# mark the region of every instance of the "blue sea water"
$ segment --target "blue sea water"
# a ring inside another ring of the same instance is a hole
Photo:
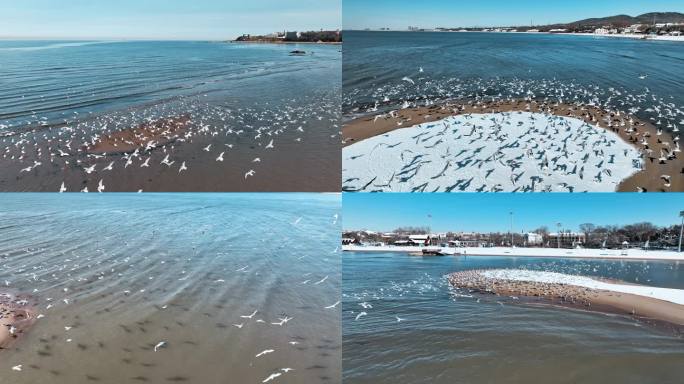
[[[4,194],[0,200],[0,290],[25,295],[36,304],[35,313],[44,315],[2,355],[0,381],[16,383],[57,382],[81,383],[168,382],[260,382],[274,372],[282,372],[281,383],[340,383],[341,368],[340,307],[325,309],[340,299],[341,272],[339,253],[340,224],[335,218],[341,206],[338,194],[64,194]],[[262,357],[254,357],[268,348],[275,351]],[[12,372],[11,367],[22,364],[22,372]],[[153,347],[163,341],[163,347],[156,352]],[[295,370],[285,373],[279,369],[287,367]],[[291,319],[278,326],[283,318]]]
[[[423,99],[473,98],[477,95],[499,95],[523,98],[529,90],[538,98],[551,96],[569,101],[595,101],[626,109],[638,104],[642,109],[638,114],[647,118],[658,114],[643,112],[648,107],[670,104],[674,108],[684,109],[684,44],[677,42],[544,34],[401,32],[382,32],[350,31],[345,34],[343,54],[343,111],[347,116],[361,111],[388,96],[390,105],[395,106],[402,100]],[[630,96],[647,93],[643,100],[636,102]],[[414,86],[402,80],[404,76],[416,81]],[[563,95],[557,91],[565,87]]]
[[[672,262],[657,262],[495,257],[423,257],[397,253],[347,253],[342,254],[343,276],[343,378],[345,383],[524,383],[537,382],[570,383],[677,383],[681,376],[680,362],[684,356],[684,342],[681,335],[640,323],[627,317],[517,303],[513,300],[487,295],[470,295],[452,290],[445,277],[449,273],[463,270],[493,268],[522,268],[618,279],[634,283],[684,289],[684,264]]]
[[[182,98],[202,96],[204,101],[236,108],[268,103],[279,105],[285,100],[307,95],[320,97],[339,90],[340,76],[340,47],[327,45],[243,44],[225,42],[177,41],[0,41],[0,124],[16,126],[39,122],[50,124],[73,118],[75,114],[98,114],[168,102]],[[289,56],[289,50],[302,49],[310,53],[305,56]]]

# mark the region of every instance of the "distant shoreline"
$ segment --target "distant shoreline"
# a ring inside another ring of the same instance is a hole
[[[264,40],[244,41],[230,40],[229,43],[246,44],[305,44],[328,45],[342,45],[342,42],[319,42],[301,41],[303,42],[295,41],[268,41]]]
[[[420,252],[424,249],[441,251],[445,254],[459,256],[488,256],[521,257],[564,258],[605,259],[666,261],[684,261],[684,252],[664,251],[655,250],[649,251],[638,249],[600,249],[582,248],[578,249],[554,248],[492,247],[468,247],[454,248],[434,246],[373,246],[343,245],[342,250],[348,252],[387,252],[410,253]]]
[[[575,36],[596,37],[600,38],[604,37],[613,38],[621,38],[637,40],[652,41],[667,41],[684,42],[684,36],[667,36],[659,35],[655,36],[635,34],[606,34],[554,32],[528,32],[506,31],[447,31],[441,30],[419,31],[397,30],[348,30],[354,32],[394,32],[417,33],[477,33],[500,34],[517,34],[540,35],[556,35]]]

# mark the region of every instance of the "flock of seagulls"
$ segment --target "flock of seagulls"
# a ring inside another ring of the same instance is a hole
[[[340,344],[334,338],[340,302],[335,302],[338,282],[331,281],[338,264],[337,249],[322,249],[337,243],[338,221],[335,205],[308,216],[294,216],[302,207],[298,200],[289,208],[279,199],[278,206],[293,214],[274,215],[268,202],[262,209],[257,202],[237,209],[228,218],[224,207],[216,208],[216,204],[197,202],[195,211],[172,201],[156,205],[163,214],[140,215],[134,206],[113,200],[109,206],[98,208],[107,215],[74,217],[79,214],[70,207],[50,206],[50,223],[46,228],[37,218],[7,218],[17,225],[17,233],[8,234],[12,239],[0,253],[0,275],[6,289],[30,292],[35,301],[36,324],[26,332],[35,332],[35,346],[20,345],[30,339],[19,338],[17,345],[21,350],[9,351],[6,368],[18,373],[70,381],[82,371],[56,369],[60,357],[82,359],[85,373],[98,366],[80,352],[98,359],[108,357],[112,365],[124,364],[123,374],[133,382],[153,380],[154,375],[179,370],[173,364],[181,348],[196,367],[203,360],[202,355],[216,350],[229,351],[228,367],[244,367],[242,375],[266,383],[276,383],[285,376],[300,374],[303,381],[312,375],[332,374],[323,363],[339,359]],[[322,238],[310,239],[310,230],[326,226],[332,229]],[[330,334],[322,334],[309,326],[317,321],[329,324]],[[167,381],[188,381],[194,372],[188,371],[181,375],[167,375]],[[36,245],[34,239],[38,230],[50,245]],[[234,242],[216,239],[243,238],[246,233],[264,235]],[[110,225],[119,221],[127,222],[125,227]],[[96,371],[88,374],[96,379],[102,377]],[[154,223],[164,219],[164,230]],[[90,239],[90,231],[98,233],[97,239]],[[257,294],[238,294],[263,289]]]
[[[320,146],[321,136],[328,135],[327,141],[333,146],[339,134],[339,108],[333,108],[339,100],[334,92],[327,91],[320,94],[306,95],[284,100],[276,104],[266,102],[254,107],[224,107],[205,102],[199,97],[186,98],[174,102],[120,112],[103,113],[64,113],[60,121],[49,120],[34,112],[22,120],[0,122],[0,164],[5,171],[5,189],[38,190],[69,192],[77,191],[88,192],[88,186],[102,193],[109,185],[108,179],[117,184],[108,189],[115,190],[139,191],[147,187],[154,190],[154,179],[161,177],[176,179],[185,177],[195,168],[218,167],[222,163],[234,169],[245,168],[243,181],[259,174],[259,167],[279,167],[268,161],[282,144],[287,151],[301,151],[307,149],[296,149],[298,145]],[[130,179],[125,176],[140,173],[149,175],[149,185],[120,185]],[[227,176],[218,168],[215,175],[222,180]],[[247,160],[250,154],[256,155]]]
[[[424,123],[407,129],[397,130],[356,143],[343,149],[343,189],[351,191],[391,191],[434,192],[475,191],[480,192],[515,191],[613,191],[622,179],[641,169],[642,162],[640,153],[614,133],[588,124],[581,120],[549,114],[525,112],[505,112],[501,113],[466,114],[450,117],[431,123]]]
[[[679,156],[680,127],[684,122],[684,106],[677,105],[673,97],[659,97],[646,86],[640,92],[555,80],[429,78],[420,67],[415,76],[402,76],[401,81],[389,82],[367,89],[362,87],[345,89],[343,107],[347,116],[375,115],[368,129],[379,120],[396,122],[397,128],[411,127],[413,135],[401,134],[401,129],[353,143],[343,149],[343,189],[347,191],[552,191],[615,190],[622,179],[640,170],[661,175],[662,183],[645,182],[635,187],[636,191],[660,190],[671,191],[674,179],[684,178],[684,167]],[[491,113],[502,105],[517,105],[518,109],[508,113]],[[528,170],[521,175],[521,163],[537,163],[536,171]],[[579,181],[563,178],[573,169],[578,176],[583,167],[584,171]],[[432,114],[457,117],[427,122]],[[620,160],[628,160],[618,170],[614,164]],[[657,132],[646,128],[644,121],[657,128]],[[570,121],[574,117],[585,123],[577,125]],[[572,113],[556,114],[571,109]],[[408,108],[417,112],[405,113]],[[537,111],[537,115],[525,114]]]

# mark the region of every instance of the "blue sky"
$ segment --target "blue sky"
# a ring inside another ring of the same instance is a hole
[[[373,194],[355,194],[345,193],[343,197],[343,228],[387,231],[402,226],[430,226],[433,231],[508,231],[510,227],[509,212],[514,211],[514,232],[527,231],[546,226],[553,231],[559,221],[564,229],[577,230],[580,224],[589,222],[598,225],[620,225],[646,221],[659,225],[668,225],[680,223],[679,212],[684,209],[684,193],[650,194],[622,193],[571,194],[561,193],[537,194],[480,194],[476,193],[434,194],[413,194],[395,193]]]
[[[302,30],[337,29],[341,27],[341,0],[15,0],[1,0],[0,5],[0,38],[44,38],[57,39],[61,38],[80,39],[193,39],[210,40],[234,38],[244,33],[261,34],[281,30]]]
[[[649,12],[666,11],[684,12],[684,1],[658,0],[576,0],[569,1],[551,0],[478,0],[472,1],[452,0],[343,0],[343,29],[356,29],[388,27],[394,29],[407,29],[408,25],[426,28],[436,27],[529,25],[531,20],[535,24],[548,24],[558,22],[569,22],[587,18],[626,14],[633,16]]]

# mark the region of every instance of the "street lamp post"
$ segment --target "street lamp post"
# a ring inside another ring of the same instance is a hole
[[[680,226],[680,233],[678,250],[680,253],[682,249],[682,237],[684,230],[684,211],[680,211],[679,215],[682,219],[682,222]]]
[[[511,210],[510,215],[510,229],[511,243],[511,247],[515,246],[514,245],[513,238],[513,213]]]
[[[557,248],[560,249],[561,239],[560,240],[561,234],[561,223],[557,223],[558,232],[557,233]]]

